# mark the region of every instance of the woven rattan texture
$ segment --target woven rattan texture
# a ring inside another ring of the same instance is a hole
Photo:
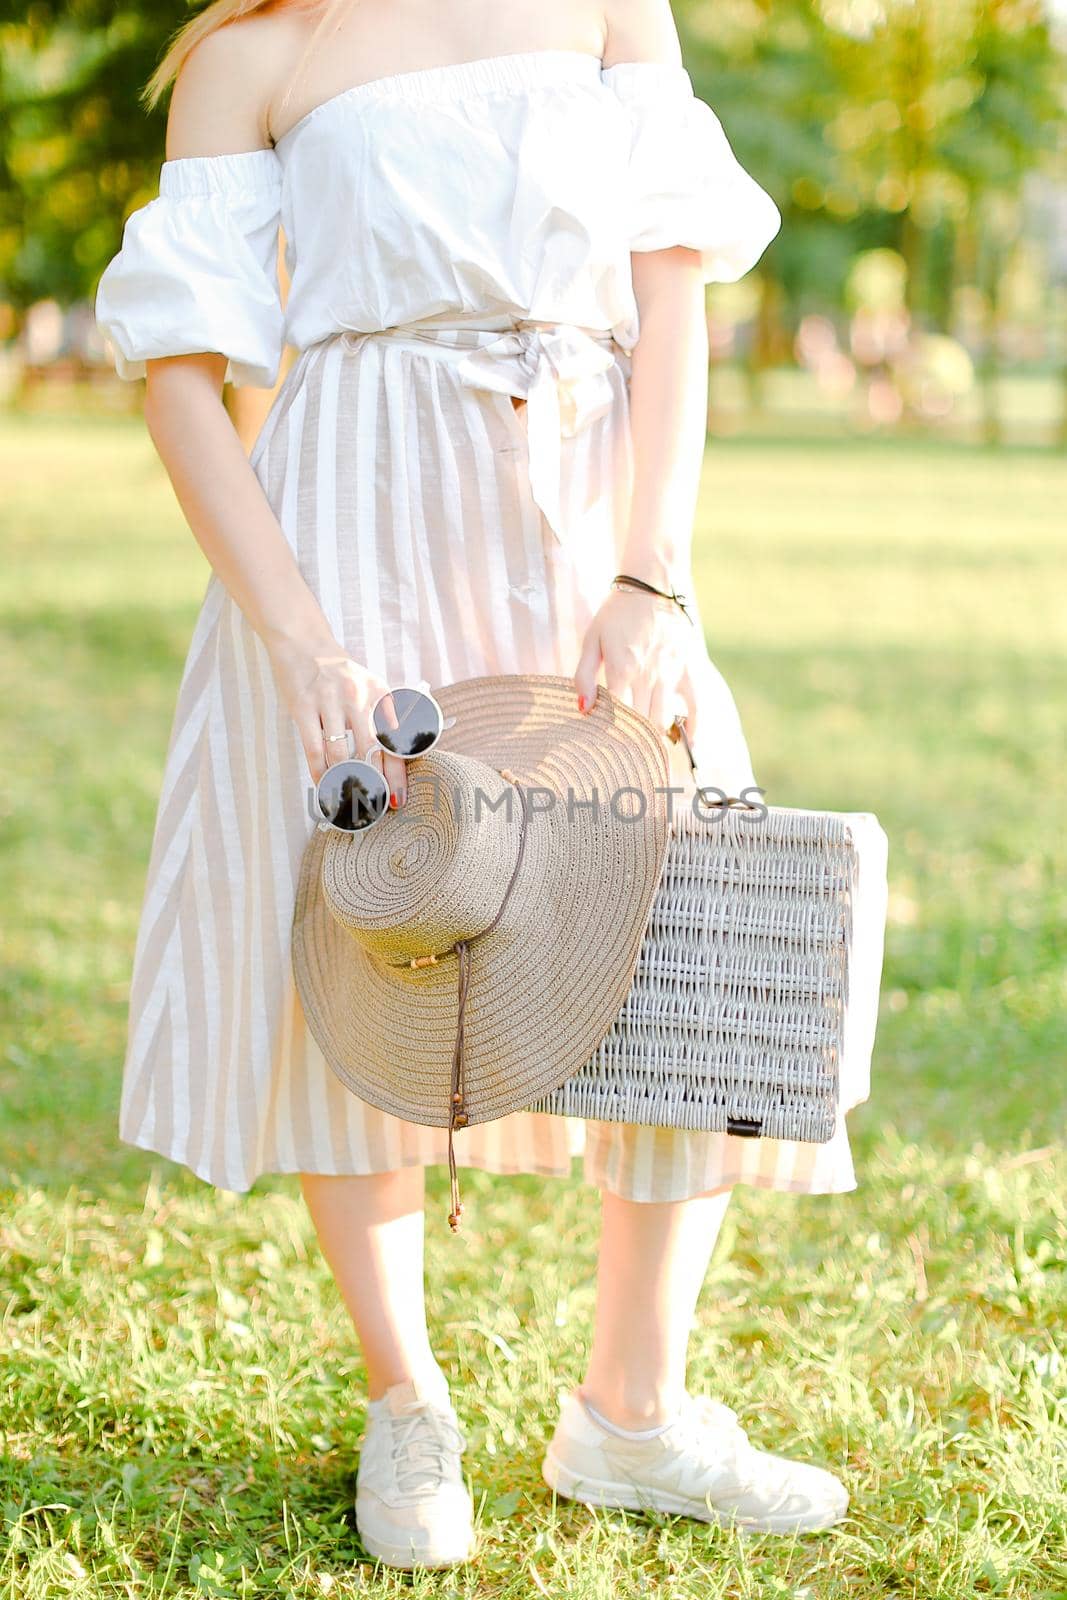
[[[726,1132],[733,1119],[756,1124],[762,1136],[821,1143],[832,1137],[835,1121],[849,976],[853,896],[859,857],[848,824],[831,814],[770,807],[765,816],[732,808],[712,823],[686,808],[673,818],[665,868],[651,908],[632,987],[616,1020],[587,1064],[558,1088],[531,1103],[528,1109],[587,1118]]]

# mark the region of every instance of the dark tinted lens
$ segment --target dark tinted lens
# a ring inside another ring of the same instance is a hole
[[[442,730],[441,715],[435,702],[423,692],[407,688],[397,688],[381,697],[374,709],[372,720],[377,740],[389,753],[407,758],[416,756],[429,748],[436,742]]]
[[[371,764],[361,761],[345,761],[329,767],[317,786],[319,806],[324,817],[341,830],[356,833],[367,827],[381,816],[387,806],[389,791],[385,778]]]

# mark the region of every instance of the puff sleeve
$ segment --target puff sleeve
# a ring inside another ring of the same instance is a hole
[[[617,63],[602,70],[603,82],[614,91],[628,113],[630,140],[627,194],[631,251],[647,251],[680,245],[700,250],[705,281],[736,281],[754,266],[782,225],[776,203],[739,164],[715,112],[695,95],[688,71],[680,66],[637,61]]]
[[[117,375],[130,380],[145,377],[145,359],[213,351],[228,357],[225,379],[239,385],[274,386],[286,338],[278,275],[278,242],[282,190],[281,163],[272,148],[241,153],[171,159],[161,165],[158,196],[126,218],[120,250],[106,266],[97,288],[95,310],[98,326],[111,341]]]

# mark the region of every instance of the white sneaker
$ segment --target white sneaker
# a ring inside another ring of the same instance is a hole
[[[680,1514],[745,1530],[784,1533],[827,1528],[843,1519],[850,1499],[843,1483],[825,1469],[776,1456],[753,1447],[731,1408],[706,1396],[685,1395],[679,1416],[666,1430],[646,1440],[624,1438],[604,1428],[588,1410],[576,1388],[563,1399],[559,1421],[542,1464],[542,1477],[558,1494],[591,1505]]]
[[[472,1501],[463,1476],[462,1459],[467,1443],[450,1400],[447,1381],[432,1376],[395,1383],[377,1400],[367,1402],[367,1422],[358,1463],[355,1508],[360,1539],[369,1554],[389,1565],[403,1568],[448,1566],[467,1560],[474,1550]]]

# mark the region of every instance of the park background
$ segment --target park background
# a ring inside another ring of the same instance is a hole
[[[734,689],[771,803],[875,811],[889,834],[891,897],[872,1099],[849,1117],[860,1188],[842,1197],[736,1192],[693,1327],[690,1385],[733,1403],[757,1442],[830,1463],[853,1490],[850,1520],[828,1536],[744,1541],[694,1522],[555,1507],[537,1467],[561,1390],[578,1378],[591,1319],[596,1193],[581,1183],[472,1174],[467,1236],[435,1228],[448,1173],[430,1169],[426,1272],[432,1324],[467,1433],[483,1554],[471,1568],[413,1580],[373,1570],[357,1539],[350,1506],[365,1397],[359,1357],[291,1176],[263,1177],[247,1197],[210,1189],[178,1166],[117,1143],[115,1128],[130,963],[170,717],[207,571],[138,415],[143,385],[119,382],[92,319],[92,292],[129,212],[155,194],[166,108],[145,118],[137,101],[181,8],[0,0],[0,892],[0,1594],[7,1596],[338,1596],[373,1594],[791,1597],[1067,1596],[1067,1209],[1064,917],[1065,507],[1067,503],[1067,10],[1025,0],[675,0],[687,67],[745,163],[782,209],[783,231],[742,283],[710,287],[710,433],[693,557],[710,650]],[[271,396],[229,391],[236,423],[250,445]]]

